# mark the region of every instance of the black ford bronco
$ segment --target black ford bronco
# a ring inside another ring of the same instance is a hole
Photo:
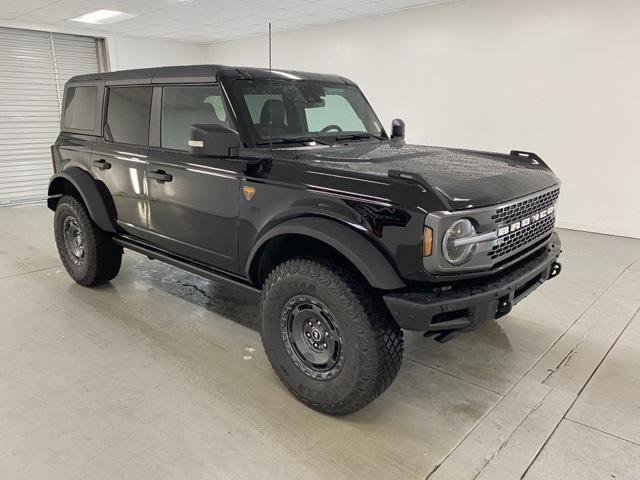
[[[537,154],[519,151],[504,154],[404,144],[404,122],[394,119],[389,136],[358,87],[345,77],[288,71],[206,65],[134,70],[74,77],[66,84],[60,136],[52,147],[54,173],[49,186],[48,207],[55,211],[55,239],[63,265],[76,282],[89,287],[113,280],[120,268],[123,247],[213,280],[260,292],[261,331],[264,347],[275,372],[294,395],[308,406],[332,414],[350,414],[369,403],[391,385],[399,370],[403,353],[403,329],[422,331],[442,342],[509,312],[513,305],[560,272],[560,241],[553,228],[560,181]]]

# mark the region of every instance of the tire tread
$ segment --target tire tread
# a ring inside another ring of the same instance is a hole
[[[367,321],[368,325],[359,325],[360,345],[364,347],[361,353],[364,360],[359,376],[356,387],[351,394],[341,401],[330,404],[312,402],[300,395],[283,382],[296,397],[311,408],[334,415],[343,415],[355,412],[371,402],[386,390],[395,379],[401,366],[404,347],[402,331],[393,320],[376,292],[349,270],[330,263],[324,259],[311,257],[300,257],[286,261],[275,267],[266,279],[260,298],[260,309],[262,317],[264,303],[272,286],[287,275],[301,275],[311,277],[327,286],[353,313],[353,318],[358,318],[360,311],[365,313],[365,318],[356,321]]]
[[[85,273],[79,276],[70,263],[67,254],[62,233],[56,230],[55,235],[57,248],[64,267],[74,280],[81,285],[89,287],[100,285],[108,282],[117,276],[121,266],[122,249],[113,242],[111,237],[97,226],[91,218],[84,204],[77,197],[70,195],[65,195],[59,201],[56,207],[56,214],[65,208],[71,210],[81,225],[87,249],[90,253],[85,260],[88,264]],[[57,225],[57,214],[53,226]]]

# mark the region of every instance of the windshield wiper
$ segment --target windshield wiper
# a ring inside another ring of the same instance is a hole
[[[371,138],[375,138],[379,140],[385,140],[382,136],[362,132],[364,133],[357,133],[353,134],[336,136],[335,139],[337,141],[343,140],[362,139]]]
[[[303,143],[309,143],[313,142],[324,145],[327,145],[327,143],[318,139],[314,137],[280,137],[270,140],[264,140],[257,142],[257,145],[280,144]]]

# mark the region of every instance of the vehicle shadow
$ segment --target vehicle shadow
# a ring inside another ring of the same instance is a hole
[[[259,332],[258,294],[229,286],[218,284],[198,276],[160,262],[150,260],[140,255],[131,255],[132,263],[129,267],[134,275],[149,282],[152,287],[169,293],[200,307],[224,317],[244,326]]]
[[[259,332],[258,294],[216,283],[158,261],[150,260],[140,254],[130,255],[131,263],[128,267],[135,276],[148,282],[150,287],[166,292],[253,330]],[[447,343],[447,351],[462,349],[466,351],[470,350],[485,349],[506,352],[512,351],[511,341],[499,322],[491,321],[482,325],[477,331],[460,336]],[[425,343],[433,342],[432,339],[424,338],[422,332],[405,332],[405,343],[410,357],[420,352],[419,356],[438,356],[439,344],[432,345],[432,348],[425,349]]]

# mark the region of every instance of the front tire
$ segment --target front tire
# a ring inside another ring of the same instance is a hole
[[[66,194],[59,201],[56,207],[54,219],[54,231],[57,248],[63,265],[71,277],[79,284],[88,287],[103,284],[114,278],[118,273],[121,265],[122,249],[113,242],[110,236],[101,230],[91,219],[84,204],[74,197]]]
[[[260,301],[263,344],[271,365],[285,386],[301,401],[315,410],[334,415],[345,415],[363,408],[387,389],[396,377],[401,364],[403,349],[402,331],[393,320],[383,304],[370,288],[349,271],[319,259],[299,258],[282,263],[273,270],[265,282]]]

